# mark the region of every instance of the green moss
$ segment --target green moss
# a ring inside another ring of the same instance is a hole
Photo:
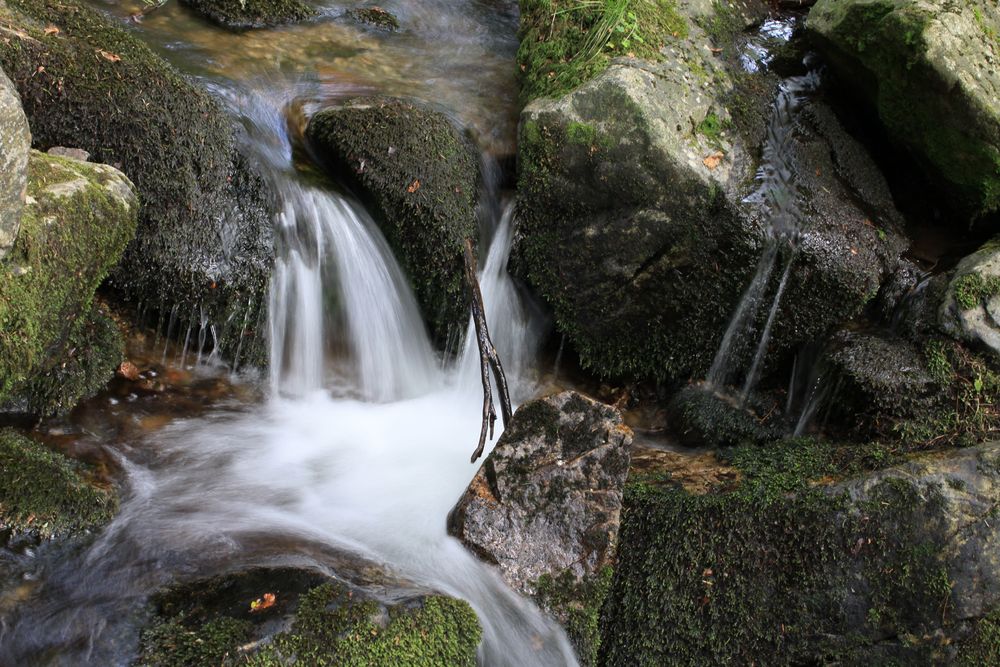
[[[98,488],[86,479],[82,467],[57,453],[11,429],[0,430],[0,469],[4,470],[0,478],[0,527],[18,532],[33,532],[44,538],[56,535],[98,528],[108,522],[117,510],[117,498],[113,492]]]
[[[661,60],[660,48],[671,40],[686,37],[688,33],[687,23],[677,10],[676,0],[520,0],[520,46],[517,57],[521,87],[521,101],[523,105],[538,97],[558,97],[595,76],[606,68],[612,57],[627,54],[649,60]]]
[[[121,358],[122,339],[112,323],[92,309],[94,291],[118,260],[135,231],[137,210],[124,204],[114,189],[115,179],[99,167],[33,152],[29,161],[28,193],[35,202],[26,207],[14,249],[0,264],[0,404],[9,403],[21,410],[38,414],[62,413],[101,387]],[[51,193],[47,187],[81,181],[86,184],[68,197]]]
[[[984,304],[988,300],[1000,294],[1000,276],[994,276],[984,277],[980,272],[971,272],[960,277],[956,280],[954,288],[954,295],[957,302],[963,310],[969,310]]]
[[[960,646],[955,663],[958,667],[981,667],[985,665],[991,665],[1000,664],[1000,611],[995,611],[978,622],[973,635]]]
[[[534,599],[542,609],[553,615],[563,626],[583,667],[597,666],[601,640],[599,623],[601,609],[607,596],[613,576],[613,567],[607,566],[592,576],[579,580],[569,568],[557,576],[543,575],[534,583]]]
[[[231,28],[252,28],[269,26],[303,20],[317,15],[315,10],[301,0],[181,0],[181,2],[213,21],[223,26]]]
[[[224,617],[210,621],[193,630],[186,625],[184,616],[177,616],[156,623],[144,632],[141,639],[142,654],[137,663],[143,667],[196,667],[235,664],[238,654],[237,647],[246,642],[253,627],[251,622]]]
[[[712,146],[721,146],[721,134],[726,128],[726,123],[719,119],[718,115],[714,112],[710,112],[698,125],[696,129],[698,133],[705,137]]]

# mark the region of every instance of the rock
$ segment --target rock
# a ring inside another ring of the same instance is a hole
[[[93,306],[95,290],[118,260],[135,233],[140,201],[133,185],[120,171],[106,165],[82,162],[32,151],[29,159],[27,203],[15,246],[0,264],[0,356],[0,410],[46,415],[68,411],[82,398],[93,394],[109,380],[123,355],[123,339],[115,324]]]
[[[760,418],[758,414],[777,414],[776,410],[759,410],[754,406],[741,406],[737,399],[712,392],[705,387],[692,385],[683,389],[672,398],[669,407],[669,421],[672,432],[686,445],[697,447],[729,447],[747,443],[762,443],[779,438],[784,432],[783,425],[775,418]]]
[[[381,7],[358,8],[347,11],[347,15],[357,21],[371,26],[378,29],[390,32],[397,32],[400,28],[400,24],[398,18],[393,14],[381,8]]]
[[[161,667],[192,664],[223,664],[226,660],[271,665],[300,663],[359,665],[375,667],[456,665],[474,667],[481,630],[475,614],[466,602],[436,594],[412,594],[386,603],[359,589],[316,571],[284,567],[250,569],[177,586],[153,596],[153,619],[142,634],[139,664]]]
[[[995,239],[987,243],[974,253],[964,258],[956,267],[940,303],[939,320],[941,328],[951,336],[1000,355],[1000,283],[1000,239]]]
[[[232,29],[244,29],[268,27],[305,20],[316,16],[316,11],[302,0],[181,0],[182,3],[218,25]]]
[[[755,189],[757,139],[766,128],[744,109],[770,97],[770,87],[752,94],[704,45],[710,38],[692,21],[686,38],[669,42],[662,63],[617,59],[605,71],[560,98],[531,101],[521,114],[519,153],[519,266],[553,309],[557,326],[578,349],[584,366],[603,376],[676,381],[704,375],[766,247],[768,222],[765,202],[743,203]],[[777,195],[789,201],[804,200],[789,214],[801,228],[785,293],[773,327],[770,349],[771,361],[797,345],[819,337],[859,313],[894,267],[905,242],[898,231],[901,221],[885,182],[862,147],[849,137],[826,106],[808,99],[813,78],[786,81],[799,89],[800,113],[775,121],[783,164],[793,178]],[[764,301],[768,305],[790,253],[783,244]],[[757,341],[745,340],[734,356],[748,363]],[[752,327],[759,333],[770,309],[759,307]]]
[[[464,327],[468,317],[463,282],[463,239],[477,237],[478,157],[472,145],[444,115],[425,106],[392,98],[364,98],[350,101],[345,106],[320,112],[309,121],[306,135],[313,149],[333,172],[353,186],[369,204],[386,237],[411,280],[417,298],[431,329],[441,341],[445,340],[450,326]]]
[[[214,336],[206,334],[230,360],[241,349],[240,361],[263,361],[266,355],[265,335],[257,330],[273,259],[270,205],[264,183],[236,148],[236,125],[213,98],[187,81],[137,39],[100,14],[72,0],[10,0],[0,7],[0,19],[17,30],[0,42],[0,63],[18,88],[31,125],[36,147],[73,146],[90,152],[94,161],[118,166],[136,185],[143,201],[138,233],[112,278],[113,286],[136,306],[142,306],[165,327],[167,319],[178,322],[173,335],[191,328],[194,341],[200,326],[214,329]],[[45,29],[51,25],[60,28],[57,34]]]
[[[1000,18],[994,1],[976,0],[958,3],[947,0],[819,0],[808,15],[807,28],[838,74],[876,107],[879,119],[893,139],[908,149],[928,171],[931,183],[945,185],[945,190],[956,195],[963,207],[974,214],[1000,210]]]
[[[48,539],[57,536],[70,536],[97,529],[109,522],[117,510],[117,497],[113,490],[98,487],[89,479],[83,466],[12,429],[1,429],[0,434],[0,467],[5,472],[0,477],[0,532],[4,532],[4,542],[14,538]]]
[[[1000,526],[992,519],[1000,492],[1000,443],[929,455],[831,486],[828,477],[839,469],[829,444],[800,439],[737,451],[733,462],[746,476],[735,490],[695,495],[667,481],[635,480],[626,491],[616,573],[601,619],[601,664],[916,664],[948,664],[974,624],[987,617],[1000,601]]]
[[[90,153],[84,150],[77,148],[70,148],[57,146],[48,149],[46,152],[51,155],[79,160],[85,162],[89,161],[90,157]]]
[[[0,69],[0,261],[9,251],[17,237],[24,200],[27,175],[28,152],[31,144],[31,136],[18,94],[8,77]]]
[[[534,598],[564,624],[582,656],[596,652],[596,642],[589,630],[608,586],[617,537],[623,487],[628,468],[632,434],[616,409],[568,391],[522,405],[449,517],[448,531],[486,561],[497,564],[502,577],[515,589]]]

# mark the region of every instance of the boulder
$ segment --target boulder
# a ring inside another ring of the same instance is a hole
[[[232,29],[260,28],[301,21],[315,16],[316,12],[311,6],[301,0],[181,0],[182,4],[189,6],[195,11],[218,25]]]
[[[309,122],[306,135],[313,149],[334,174],[349,184],[371,206],[374,215],[410,280],[426,319],[435,335],[443,342],[450,327],[464,327],[468,316],[463,284],[463,239],[477,237],[478,157],[473,146],[445,115],[424,105],[391,98],[362,98],[316,114]]]
[[[115,287],[141,310],[179,323],[173,333],[192,327],[192,341],[201,326],[215,335],[204,334],[229,358],[239,349],[253,360],[262,361],[266,352],[265,337],[257,332],[273,256],[270,203],[262,180],[237,150],[236,125],[210,95],[187,81],[137,39],[103,15],[72,0],[10,0],[0,7],[0,17],[11,29],[0,42],[0,63],[17,87],[31,125],[35,147],[74,146],[90,153],[94,161],[117,166],[137,185],[143,203],[137,235],[112,278]]]
[[[810,11],[806,27],[841,78],[875,106],[880,121],[894,140],[909,150],[928,171],[930,184],[942,185],[971,214],[1000,210],[1000,15],[993,0],[954,2],[950,0],[819,0]]]
[[[939,322],[943,330],[955,338],[1000,355],[1000,283],[1000,239],[995,239],[987,243],[974,253],[962,259],[955,268],[939,306]]]
[[[0,261],[13,245],[17,236],[24,201],[27,173],[28,152],[31,144],[31,136],[18,94],[8,77],[0,69]]]
[[[502,576],[515,589],[534,598],[564,625],[586,663],[596,651],[597,642],[591,631],[610,578],[620,518],[622,491],[628,470],[632,434],[616,409],[568,390],[521,406],[449,517],[448,530],[483,559],[497,565]]]
[[[777,439],[785,432],[785,425],[779,419],[777,410],[769,409],[756,405],[741,405],[737,398],[715,392],[705,385],[691,385],[683,389],[672,398],[668,406],[668,418],[672,433],[685,445],[697,447],[730,447],[747,443],[762,443]]]
[[[393,14],[377,6],[352,9],[345,14],[359,23],[365,24],[379,30],[390,32],[397,32],[400,28],[400,24],[398,18]]]
[[[66,412],[81,399],[95,393],[106,383],[123,357],[123,339],[115,324],[94,306],[94,292],[118,260],[135,233],[140,203],[133,184],[119,171],[107,165],[82,162],[32,151],[29,159],[27,199],[17,240],[11,252],[0,263],[0,408],[4,410],[43,415]]]

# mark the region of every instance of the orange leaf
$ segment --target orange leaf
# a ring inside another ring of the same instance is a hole
[[[259,612],[274,606],[276,602],[276,596],[272,593],[265,593],[262,597],[251,602],[250,609],[251,612]]]
[[[61,31],[57,26],[53,25],[49,25],[49,26],[45,28],[43,32],[45,36],[54,35],[58,35]]]
[[[100,56],[107,60],[111,62],[117,62],[121,61],[121,57],[119,55],[103,50],[98,49],[97,52]]]
[[[420,181],[416,178],[410,185],[407,189],[407,193],[413,193],[417,191],[420,187]]]
[[[717,168],[721,162],[724,156],[723,152],[716,152],[704,158],[703,163],[709,170],[713,170]]]

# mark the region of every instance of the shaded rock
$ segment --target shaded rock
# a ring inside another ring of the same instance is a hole
[[[809,14],[807,28],[840,76],[875,105],[879,119],[892,137],[917,157],[931,176],[929,182],[945,186],[972,214],[1000,210],[1000,18],[994,1],[974,0],[958,3],[947,0],[819,0]]]
[[[28,152],[31,144],[31,137],[20,99],[13,85],[5,74],[0,69],[0,260],[4,257],[13,245],[19,229],[27,179]]]
[[[777,419],[763,418],[757,415],[768,411],[755,410],[756,406],[741,406],[736,398],[720,395],[702,386],[688,386],[672,398],[669,407],[669,419],[672,431],[685,444],[697,447],[727,447],[748,443],[763,443],[780,437],[783,433],[783,425]]]
[[[316,12],[312,7],[301,0],[180,0],[182,4],[189,6],[198,13],[221,26],[233,29],[261,28],[300,21],[316,16]]]
[[[335,664],[392,667],[403,664],[415,667],[445,665],[474,666],[481,630],[475,614],[466,602],[439,595],[414,595],[384,603],[362,590],[313,570],[289,568],[257,568],[181,585],[153,596],[153,620],[142,634],[140,664],[160,667],[248,662],[252,664]]]
[[[357,21],[371,26],[378,29],[391,32],[397,32],[400,28],[400,24],[398,19],[394,14],[376,6],[377,7],[358,8],[347,11],[347,15]]]
[[[102,15],[71,0],[11,0],[0,8],[0,19],[17,30],[0,42],[0,63],[17,86],[32,128],[35,147],[74,146],[90,152],[94,161],[118,166],[135,184],[143,200],[138,233],[114,275],[113,284],[127,299],[165,322],[172,314],[182,332],[191,324],[193,341],[200,327],[214,327],[214,338],[225,357],[242,350],[243,359],[263,360],[267,348],[257,328],[273,256],[270,205],[264,183],[236,149],[236,125],[210,95],[191,84],[141,42]],[[44,30],[49,26],[59,27],[59,33]]]
[[[524,404],[518,411],[449,517],[448,530],[482,558],[498,565],[500,573],[513,588],[533,597],[567,627],[581,655],[596,654],[597,638],[590,632],[608,586],[617,537],[623,485],[628,471],[632,434],[616,409],[569,391]]]
[[[306,134],[313,149],[334,173],[352,185],[369,204],[386,237],[411,280],[418,301],[433,332],[443,341],[450,326],[464,326],[468,315],[463,289],[463,239],[477,237],[478,158],[473,146],[444,115],[425,106],[391,98],[363,98],[350,101],[345,106],[323,111],[311,118]]]
[[[110,166],[63,158],[32,151],[28,167],[28,197],[16,244],[0,266],[0,409],[42,415],[66,412],[81,399],[95,393],[106,383],[123,357],[124,342],[115,324],[93,306],[94,292],[120,257],[135,233],[139,209],[138,195],[130,181],[120,172]]]
[[[953,337],[991,351],[995,354],[1000,354],[1000,286],[1000,242],[994,239],[961,261],[955,268],[939,306],[939,320],[941,328]]]

